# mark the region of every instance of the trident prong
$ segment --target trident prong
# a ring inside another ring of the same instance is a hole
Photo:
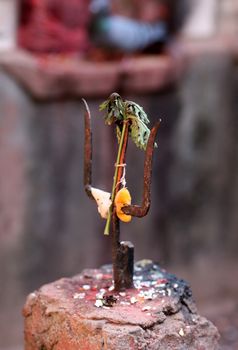
[[[87,103],[85,99],[82,99],[86,109],[86,111],[84,115],[84,122],[85,126],[84,131],[84,187],[86,192],[90,199],[95,199],[92,195],[91,189],[92,177],[92,141],[91,120],[91,114]]]
[[[159,128],[161,123],[160,119],[154,126],[151,131],[150,134],[147,145],[146,150],[144,165],[143,186],[143,195],[142,204],[141,206],[135,205],[126,206],[122,208],[122,210],[125,214],[137,217],[142,217],[146,216],[149,210],[151,202],[151,190],[152,168],[152,164],[154,151],[155,139]]]

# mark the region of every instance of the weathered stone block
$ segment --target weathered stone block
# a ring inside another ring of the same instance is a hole
[[[25,350],[45,349],[66,350],[126,350],[149,350],[164,349],[183,350],[187,349],[212,350],[217,349],[219,335],[215,327],[207,320],[198,314],[191,295],[191,290],[185,281],[178,279],[174,276],[163,271],[155,264],[150,262],[145,265],[137,262],[134,282],[135,288],[118,293],[113,291],[111,272],[109,268],[103,268],[99,270],[86,270],[81,274],[71,278],[65,278],[44,286],[37,291],[29,295],[23,311],[25,319]]]

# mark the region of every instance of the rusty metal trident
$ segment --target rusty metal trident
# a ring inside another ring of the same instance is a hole
[[[112,222],[111,226],[112,240],[112,255],[113,269],[114,289],[117,291],[133,288],[134,258],[134,247],[132,243],[128,241],[124,242],[120,242],[120,223],[118,217],[117,217],[114,203],[112,203]],[[151,192],[150,194],[152,171],[152,164],[155,140],[157,132],[161,122],[161,120],[159,120],[152,129],[147,143],[144,164],[143,189],[143,194],[142,205],[128,205],[123,207],[122,210],[125,214],[141,218],[149,212]],[[91,119],[90,111],[86,101],[83,99],[86,109],[84,118],[85,124],[84,156],[84,184],[85,190],[90,199],[94,199],[92,192],[92,142]],[[128,138],[128,126],[124,144],[123,157],[120,162],[125,163],[125,156]],[[123,174],[119,170],[118,178],[119,180]]]

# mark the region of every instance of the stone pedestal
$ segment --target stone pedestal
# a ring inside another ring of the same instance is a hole
[[[135,350],[178,349],[194,349],[213,350],[217,349],[219,335],[213,324],[197,313],[190,289],[186,282],[160,269],[159,266],[150,261],[141,261],[135,265],[134,289],[114,293],[112,282],[111,267],[107,266],[96,270],[84,270],[81,274],[71,278],[65,278],[44,286],[37,291],[29,295],[23,311],[25,319],[25,350],[47,350],[51,349],[58,350],[97,350],[101,349],[120,350],[131,349]]]

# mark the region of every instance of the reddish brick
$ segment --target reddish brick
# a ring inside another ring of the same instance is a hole
[[[23,313],[25,320],[25,350],[31,350],[42,349],[49,350],[53,348],[57,350],[99,350],[103,349],[112,350],[147,350],[164,349],[168,350],[189,349],[202,349],[213,350],[217,349],[218,332],[211,323],[190,309],[181,304],[180,300],[172,296],[159,296],[150,300],[140,299],[138,289],[127,290],[125,294],[113,293],[117,298],[117,303],[112,307],[102,307],[98,308],[94,305],[97,293],[103,287],[107,292],[111,282],[109,278],[100,280],[96,277],[100,270],[91,270],[91,277],[83,273],[70,279],[63,279],[44,286],[36,292],[29,295]],[[137,296],[137,302],[130,302],[131,298]],[[98,286],[98,291],[92,288],[96,282]],[[145,306],[149,307],[150,312],[145,310]]]

